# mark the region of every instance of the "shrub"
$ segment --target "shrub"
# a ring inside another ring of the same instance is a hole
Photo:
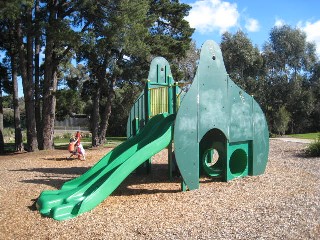
[[[315,141],[315,142],[309,144],[309,145],[306,150],[306,154],[311,157],[319,157],[320,155],[320,134],[319,134],[316,140]]]

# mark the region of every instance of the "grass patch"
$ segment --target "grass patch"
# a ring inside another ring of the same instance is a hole
[[[125,137],[107,137],[107,143],[102,146],[106,147],[110,147],[112,148],[117,146],[123,142],[127,140],[127,138]],[[55,149],[59,149],[63,150],[64,149],[68,149],[69,140],[71,139],[67,138],[63,138],[59,137],[61,138],[55,138],[54,141],[54,145]],[[85,138],[81,138],[81,143],[85,149],[92,147],[92,138],[86,137]]]
[[[289,137],[295,138],[306,139],[317,140],[318,136],[319,136],[320,132],[316,133],[312,133],[298,134],[293,134],[287,136]]]
[[[68,144],[70,140],[70,138],[54,138],[54,143],[57,144],[62,144],[66,143]],[[92,139],[90,138],[81,138],[81,142],[90,142],[91,144]]]
[[[306,152],[306,155],[310,157],[320,157],[320,134],[319,132],[315,141],[309,144],[305,152]]]
[[[123,142],[127,140],[127,137],[106,137],[108,141],[119,141]]]

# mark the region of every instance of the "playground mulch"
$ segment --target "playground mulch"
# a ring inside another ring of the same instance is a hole
[[[262,175],[236,179],[227,183],[202,177],[199,190],[181,192],[179,177],[169,182],[167,172],[166,149],[155,156],[151,174],[147,175],[132,174],[114,193],[93,210],[70,220],[60,222],[40,215],[35,206],[35,202],[41,191],[58,188],[66,181],[78,176],[86,171],[110,149],[104,148],[88,149],[87,161],[66,160],[67,151],[58,150],[0,156],[0,239],[229,239],[320,239],[320,158],[305,158],[302,153],[307,144],[270,140],[270,153],[266,173]]]

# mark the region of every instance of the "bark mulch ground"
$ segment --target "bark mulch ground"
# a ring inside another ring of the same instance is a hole
[[[201,177],[199,190],[180,192],[180,179],[168,180],[167,170],[166,149],[154,157],[151,175],[131,174],[112,195],[91,211],[69,220],[60,222],[41,216],[35,207],[35,201],[43,190],[57,189],[66,181],[78,176],[86,171],[111,149],[103,148],[87,150],[87,161],[67,160],[68,152],[62,150],[44,151],[0,156],[0,239],[229,239],[320,239],[320,158],[305,158],[302,153],[307,144],[270,140],[269,160],[265,174],[258,176],[251,176],[233,180],[228,183]]]

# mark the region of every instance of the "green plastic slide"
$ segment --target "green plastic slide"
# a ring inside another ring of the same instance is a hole
[[[129,139],[111,151],[90,169],[85,173],[79,177],[65,183],[60,190],[46,191],[42,192],[37,202],[37,207],[41,214],[59,220],[66,220],[77,216],[94,208],[106,198],[122,183],[125,178],[139,166],[155,154],[159,152],[167,146],[172,140],[173,125],[176,115],[164,113],[156,116],[149,120],[148,124],[144,127],[138,135]]]

